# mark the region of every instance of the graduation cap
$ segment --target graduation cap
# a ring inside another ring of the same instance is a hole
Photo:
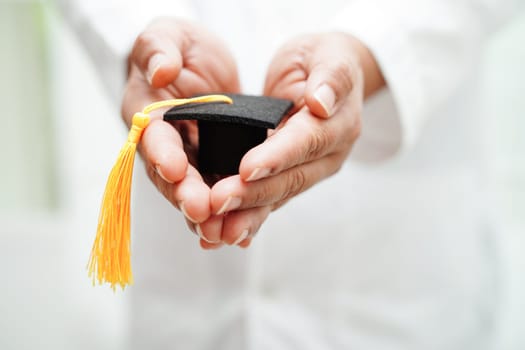
[[[116,162],[109,175],[101,206],[96,234],[87,268],[94,283],[109,283],[114,291],[118,284],[123,288],[133,282],[130,258],[130,197],[133,166],[137,145],[150,121],[150,113],[158,108],[174,107],[165,114],[165,120],[190,119],[197,119],[199,124],[199,141],[200,145],[199,164],[204,171],[222,174],[232,174],[237,172],[240,160],[247,150],[265,140],[267,128],[275,128],[292,106],[292,102],[265,97],[234,95],[207,95],[186,99],[176,99],[160,101],[150,104],[133,116],[131,128],[126,142],[120,151]]]
[[[206,103],[192,103],[174,107],[164,114],[164,120],[168,121],[181,120],[197,120],[199,135],[198,167],[200,172],[205,175],[230,175],[238,173],[240,161],[246,152],[264,141],[267,136],[267,129],[275,129],[294,104],[291,101],[263,96],[255,96],[232,94],[225,94],[234,101],[230,104],[222,102]]]

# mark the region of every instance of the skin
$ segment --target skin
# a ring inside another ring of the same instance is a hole
[[[277,52],[268,69],[264,90],[265,95],[291,99],[296,103],[294,111],[265,142],[249,151],[242,159],[238,175],[227,177],[208,187],[193,164],[196,146],[196,127],[192,122],[179,122],[173,126],[161,120],[159,114],[146,130],[139,149],[145,161],[149,176],[162,194],[185,215],[190,229],[200,235],[200,245],[205,249],[214,249],[226,244],[247,247],[269,214],[297,195],[338,171],[349,154],[361,128],[361,112],[364,99],[383,87],[385,83],[377,64],[368,49],[352,36],[341,33],[309,34],[292,39]],[[156,21],[139,36],[130,55],[130,72],[122,107],[122,114],[128,125],[132,115],[146,104],[159,99],[190,96],[197,93],[236,92],[240,90],[234,61],[219,40],[203,29],[187,22],[163,19]]]
[[[151,23],[137,38],[128,59],[129,72],[121,109],[123,119],[129,126],[134,113],[141,110],[146,105],[158,100],[190,96],[200,93],[227,92],[238,93],[240,88],[235,61],[221,40],[205,29],[188,22],[166,18],[160,18]],[[207,230],[221,230],[222,218],[214,218],[211,212],[210,199],[210,190],[193,164],[196,157],[197,130],[195,122],[185,121],[172,125],[162,120],[162,111],[152,114],[152,120],[143,135],[138,149],[145,162],[147,172],[151,180],[168,201],[183,212],[192,231],[196,232],[196,223],[202,223]]]

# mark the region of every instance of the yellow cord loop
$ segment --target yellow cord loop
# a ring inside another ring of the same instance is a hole
[[[193,98],[183,99],[174,99],[155,102],[145,107],[142,112],[138,112],[133,116],[130,130],[127,141],[120,151],[116,162],[109,175],[102,202],[95,239],[88,264],[88,274],[92,279],[93,283],[109,283],[114,291],[118,283],[123,290],[128,285],[133,283],[130,258],[130,196],[132,181],[132,174],[136,149],[143,133],[150,121],[150,112],[162,108],[178,106],[193,103],[211,103],[216,102],[233,103],[232,99],[223,95],[206,95]]]
[[[146,127],[149,123],[151,117],[147,114],[139,112],[134,115],[132,119],[132,125],[128,137],[128,142],[136,144],[139,142],[143,132]]]

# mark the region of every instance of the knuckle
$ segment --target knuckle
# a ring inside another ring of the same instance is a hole
[[[305,161],[316,159],[324,155],[333,143],[333,136],[331,132],[326,128],[322,127],[319,127],[311,129],[310,134],[307,145],[305,156]]]
[[[350,92],[353,88],[353,71],[352,66],[350,63],[343,61],[337,63],[334,67],[331,68],[329,73],[332,80],[336,83],[339,88],[339,94],[343,94],[345,95]]]
[[[153,55],[161,50],[162,46],[162,41],[161,34],[156,33],[150,30],[141,33],[138,35],[135,41],[130,58],[141,69],[146,69],[150,59]]]
[[[327,176],[332,176],[340,171],[343,165],[343,164],[347,157],[350,150],[349,148],[348,151],[345,151],[334,154],[332,158],[332,162],[333,166],[329,167]]]
[[[290,121],[293,123],[293,137],[297,137],[300,145],[292,149],[289,155],[289,162],[295,165],[314,160],[319,158],[330,152],[336,145],[336,142],[340,133],[340,129],[337,129],[313,117],[307,117],[303,118],[297,118]]]
[[[280,201],[282,201],[295,196],[302,192],[306,186],[306,175],[301,168],[295,168],[288,172],[288,175],[286,184],[286,188]]]
[[[258,207],[264,205],[268,202],[270,198],[271,188],[268,186],[263,186],[260,190],[256,191],[253,196],[252,201],[253,206]]]
[[[157,39],[157,37],[153,32],[149,31],[144,31],[138,35],[135,41],[135,45],[134,45],[137,50],[141,50],[155,42]]]
[[[279,201],[273,204],[272,203],[271,210],[272,212],[277,210],[286,204],[289,200],[290,199],[286,199]]]

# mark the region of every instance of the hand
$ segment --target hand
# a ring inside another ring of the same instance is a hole
[[[236,64],[222,42],[213,35],[195,24],[178,20],[165,18],[154,21],[137,39],[129,58],[129,75],[122,105],[122,115],[128,126],[134,113],[142,110],[144,106],[152,102],[164,99],[187,97],[197,94],[223,92],[238,92],[240,88],[238,78]],[[152,120],[143,135],[139,150],[145,162],[149,177],[163,195],[175,206],[183,212],[191,229],[196,232],[196,224],[206,221],[206,227],[222,226],[222,217],[211,216],[210,205],[210,189],[205,183],[194,165],[197,137],[197,128],[195,123],[190,121],[180,121],[172,125],[163,121],[160,113],[152,116]]]
[[[295,112],[262,144],[249,151],[241,161],[239,175],[226,178],[216,183],[211,190],[211,211],[216,214],[226,213],[220,233],[209,230],[207,234],[221,237],[223,242],[247,247],[254,235],[270,213],[295,196],[338,171],[348,155],[360,132],[362,107],[365,94],[370,94],[385,84],[371,53],[353,37],[339,33],[301,36],[289,42],[277,52],[269,68],[264,93],[272,96],[295,100]]]

